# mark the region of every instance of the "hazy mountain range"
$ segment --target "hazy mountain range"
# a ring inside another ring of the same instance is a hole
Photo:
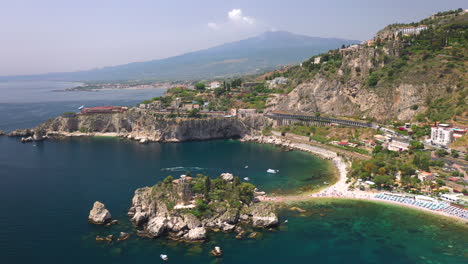
[[[360,42],[361,41],[335,38],[326,38],[312,37],[281,31],[266,32],[258,36],[202,50],[163,59],[132,63],[89,70],[75,72],[40,74],[42,75],[13,76],[0,77],[0,80],[48,79],[82,81],[88,81],[147,80],[169,80],[202,79],[257,73],[283,65],[298,63],[312,56],[341,46]]]

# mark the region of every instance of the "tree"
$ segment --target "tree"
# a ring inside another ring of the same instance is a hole
[[[195,118],[200,118],[201,116],[199,112],[199,109],[193,109],[188,112],[188,117]]]
[[[173,179],[174,180],[173,176],[167,176],[163,181],[164,184],[168,184],[172,183]]]
[[[373,150],[373,154],[376,154],[382,151],[383,150],[383,146],[381,145],[376,145]]]
[[[200,82],[200,83],[195,84],[195,88],[200,91],[205,90],[206,87],[205,84]]]
[[[451,151],[451,156],[454,158],[458,158],[459,156],[459,154],[457,150],[453,149]]]
[[[446,150],[442,149],[437,149],[435,153],[437,157],[443,157],[447,155],[448,153]]]
[[[424,144],[422,142],[415,140],[411,140],[410,143],[411,148],[414,149],[424,149]]]

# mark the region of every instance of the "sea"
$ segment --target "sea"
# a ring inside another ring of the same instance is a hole
[[[208,242],[192,244],[172,241],[164,238],[152,239],[137,237],[127,215],[135,189],[153,185],[169,175],[176,177],[188,173],[194,175],[201,173],[214,177],[223,172],[230,172],[242,178],[248,177],[259,189],[272,193],[296,193],[321,187],[334,180],[335,172],[328,162],[306,153],[252,143],[244,143],[234,140],[219,140],[199,142],[139,144],[131,141],[105,137],[64,139],[22,144],[16,138],[0,137],[0,263],[164,263],[159,256],[165,253],[169,258],[168,263],[411,263],[468,263],[468,226],[452,220],[407,208],[375,202],[348,200],[322,199],[285,206],[279,213],[281,225],[271,230],[249,229],[247,233],[258,232],[257,238],[236,239],[232,233],[209,233]],[[78,85],[74,83],[42,81],[0,83],[0,129],[8,131],[18,128],[33,127],[46,120],[67,111],[77,111],[78,106],[121,105],[132,106],[145,99],[163,94],[164,90],[119,90],[92,92],[56,92]],[[86,219],[95,200],[103,202],[119,224],[108,227],[90,224]],[[95,236],[117,235],[121,232],[133,234],[128,241],[96,242]],[[219,245],[225,254],[220,258],[211,257],[208,251]],[[304,213],[290,210],[291,205],[306,209]],[[266,173],[266,169],[280,170],[275,174]]]

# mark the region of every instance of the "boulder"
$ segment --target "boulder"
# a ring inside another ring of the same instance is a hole
[[[154,217],[149,220],[147,225],[146,227],[146,231],[152,238],[157,237],[161,235],[166,231],[168,220],[164,217]]]
[[[258,204],[257,204],[253,207],[251,212],[252,216],[252,223],[254,227],[269,227],[276,226],[280,223],[278,217],[275,212],[275,208],[271,205],[265,204],[260,204],[262,203]]]
[[[95,224],[105,224],[111,220],[111,216],[110,212],[106,209],[104,204],[98,201],[96,201],[93,206],[93,207],[90,212],[88,218],[89,221]]]
[[[117,240],[119,241],[123,241],[128,239],[130,236],[130,234],[129,233],[121,232],[120,233],[120,234]]]
[[[202,241],[206,239],[206,229],[203,227],[196,227],[198,228],[190,229],[189,231],[184,237],[185,240],[192,241]]]
[[[233,181],[234,177],[233,174],[229,173],[223,173],[220,175],[222,179],[228,182],[229,182]]]

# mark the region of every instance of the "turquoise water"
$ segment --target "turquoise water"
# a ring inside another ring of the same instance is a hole
[[[162,253],[168,254],[172,263],[343,263],[467,263],[468,228],[408,209],[364,202],[341,201],[304,204],[300,206],[309,210],[305,215],[283,209],[280,215],[282,221],[288,218],[288,223],[272,231],[260,230],[262,234],[259,239],[236,240],[232,234],[211,233],[209,242],[202,244],[184,244],[161,239],[151,240],[134,236],[126,242],[100,243],[95,241],[95,235],[117,234],[121,231],[133,232],[126,214],[134,190],[139,187],[151,185],[169,174],[178,175],[188,170],[194,173],[201,172],[213,176],[226,171],[232,172],[242,177],[249,177],[262,189],[270,191],[294,189],[301,184],[314,184],[314,175],[323,174],[327,167],[321,160],[300,152],[288,152],[269,146],[231,141],[192,142],[179,144],[154,144],[142,145],[134,142],[105,138],[68,139],[63,141],[49,141],[31,144],[20,144],[13,138],[0,137],[0,231],[0,263],[126,263],[161,262],[158,256]],[[88,223],[86,217],[94,200],[103,201],[120,224],[110,227],[96,226]],[[222,246],[225,257],[216,260],[207,253],[216,245]],[[281,171],[275,175],[269,175],[265,172],[270,166]]]

